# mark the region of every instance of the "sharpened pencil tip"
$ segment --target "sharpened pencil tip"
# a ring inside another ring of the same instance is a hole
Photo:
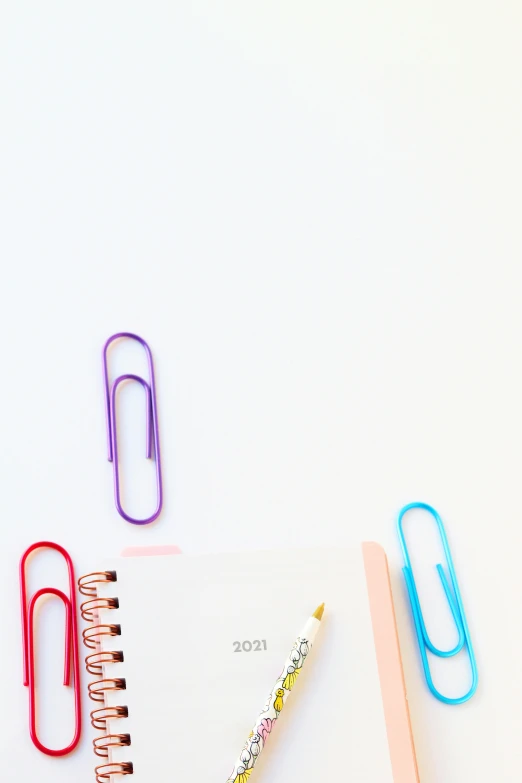
[[[320,621],[322,619],[324,611],[325,605],[323,602],[316,610],[313,615],[313,617]]]

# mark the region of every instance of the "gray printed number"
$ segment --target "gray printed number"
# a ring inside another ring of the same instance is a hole
[[[233,642],[234,652],[238,653],[241,652],[252,652],[267,651],[267,643],[264,639],[262,640],[254,640],[252,641],[246,640],[242,642],[238,641]]]

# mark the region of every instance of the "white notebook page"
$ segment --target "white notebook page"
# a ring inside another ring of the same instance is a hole
[[[127,691],[109,694],[108,703],[128,705],[130,718],[110,722],[110,733],[130,733],[132,746],[113,750],[112,761],[133,761],[134,773],[128,783],[171,783],[176,780],[225,783],[236,760],[302,626],[321,601],[327,603],[321,630],[291,695],[252,774],[252,783],[309,783],[344,780],[354,783],[393,783],[361,548],[306,550],[215,555],[120,558],[104,563],[102,567],[117,571],[117,583],[103,586],[99,595],[119,597],[120,609],[102,612],[102,621],[121,623],[122,637],[104,640],[104,649],[122,649],[125,662],[106,666],[106,677],[126,677]]]

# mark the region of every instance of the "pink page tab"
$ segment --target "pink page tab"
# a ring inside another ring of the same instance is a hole
[[[419,777],[407,698],[387,560],[384,550],[379,544],[365,541],[362,545],[377,658],[394,783],[419,783]]]

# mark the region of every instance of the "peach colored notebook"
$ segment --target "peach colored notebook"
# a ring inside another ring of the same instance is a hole
[[[102,675],[122,688],[108,687],[104,695],[108,718],[104,734],[117,738],[100,743],[111,748],[102,774],[126,772],[130,783],[164,783],[178,777],[209,783],[226,779],[279,668],[285,660],[299,626],[319,601],[327,602],[323,628],[289,703],[251,777],[281,783],[294,779],[304,783],[341,778],[359,783],[419,783],[385,553],[377,544],[365,543],[361,547],[176,557],[177,548],[124,551],[123,556],[99,565],[116,573],[116,582],[99,584],[100,598],[119,598],[118,608],[111,602],[101,612],[100,623],[120,629],[121,638],[101,637],[107,661]],[[110,656],[119,645],[124,658]]]

